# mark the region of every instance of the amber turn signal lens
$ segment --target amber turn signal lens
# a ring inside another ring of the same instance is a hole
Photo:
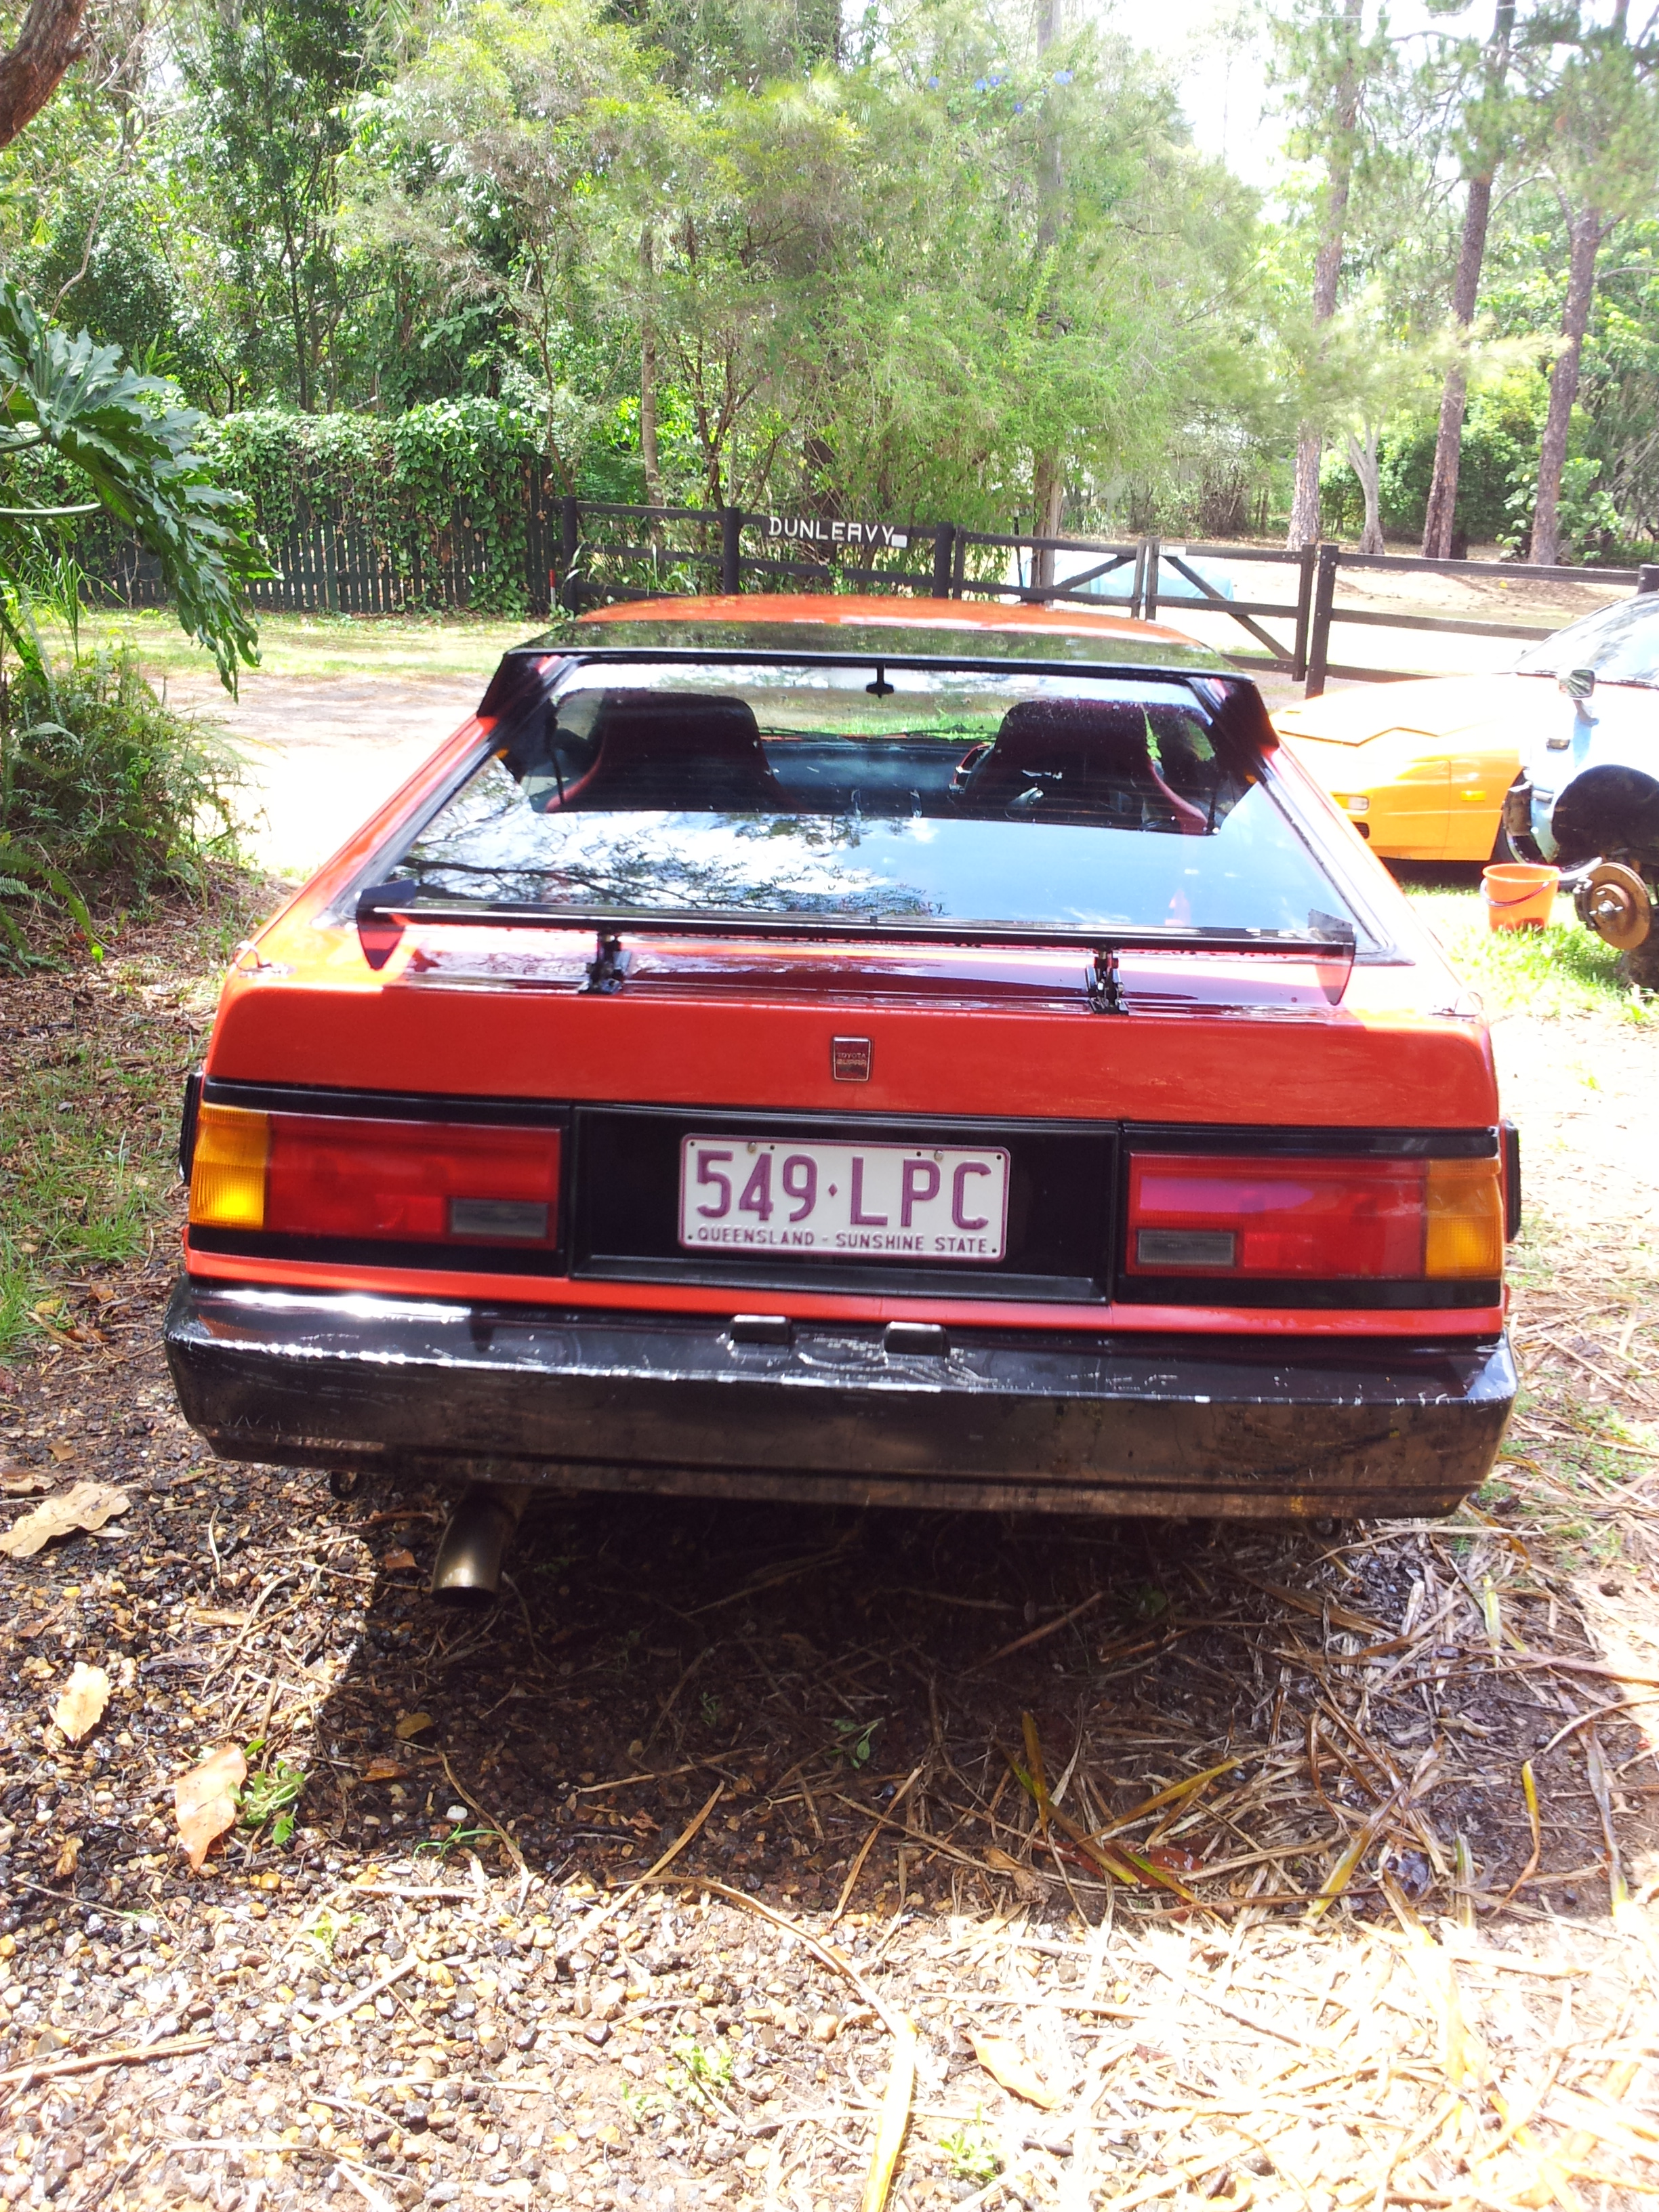
[[[1428,1162],[1425,1276],[1432,1279],[1496,1279],[1503,1273],[1504,1236],[1504,1200],[1498,1158],[1440,1158]]]
[[[259,1230],[264,1225],[268,1160],[270,1148],[270,1118],[264,1113],[204,1103],[198,1109],[191,1167],[189,1216],[191,1225]]]

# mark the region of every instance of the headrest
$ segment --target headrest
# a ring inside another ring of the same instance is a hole
[[[590,773],[566,793],[566,805],[690,811],[749,808],[774,803],[777,787],[748,702],[729,696],[640,690],[605,692],[590,733],[598,752]]]
[[[1181,711],[1127,702],[1041,699],[1019,702],[1006,713],[990,750],[969,777],[963,795],[970,803],[1006,805],[1030,788],[1042,789],[1046,811],[1055,813],[1122,812],[1125,801],[1136,798],[1168,814],[1168,827],[1198,835],[1208,829],[1207,813],[1173,791],[1151,755],[1149,728],[1160,743],[1181,743],[1184,753],[1190,747],[1190,726]]]

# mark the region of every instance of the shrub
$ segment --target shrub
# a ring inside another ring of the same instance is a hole
[[[242,779],[241,762],[214,732],[168,707],[146,680],[130,647],[52,659],[41,649],[0,669],[0,948],[15,963],[26,945],[14,908],[20,899],[66,906],[89,937],[93,933],[87,900],[95,895],[133,900],[170,883],[201,888],[209,862],[236,854],[236,799]]]

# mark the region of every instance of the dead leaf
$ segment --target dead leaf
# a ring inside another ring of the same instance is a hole
[[[128,1493],[109,1484],[83,1480],[60,1495],[49,1498],[19,1520],[0,1540],[0,1551],[16,1559],[27,1558],[39,1552],[52,1538],[77,1531],[100,1529],[112,1516],[126,1511],[131,1502]]]
[[[82,1839],[77,1837],[68,1837],[62,1844],[54,1863],[53,1872],[54,1879],[65,1880],[71,1878],[76,1871],[82,1848]]]
[[[396,1723],[395,1734],[398,1740],[407,1741],[432,1729],[434,1724],[431,1716],[423,1711],[401,1716]]]
[[[405,1778],[408,1771],[393,1759],[382,1756],[372,1758],[365,1768],[362,1778],[368,1783],[393,1782]]]
[[[177,1824],[193,1870],[200,1870],[211,1842],[234,1825],[237,1815],[237,1795],[246,1778],[246,1764],[241,1750],[234,1744],[219,1747],[192,1770],[175,1781],[173,1788]]]
[[[52,1707],[52,1721],[70,1742],[79,1741],[100,1719],[111,1694],[111,1680],[102,1668],[79,1662],[76,1662],[65,1687]]]
[[[15,1460],[0,1461],[0,1496],[18,1497],[42,1494],[52,1488],[53,1478],[37,1470],[26,1468]]]
[[[247,1626],[252,1616],[246,1611],[216,1609],[198,1607],[192,1609],[191,1619],[198,1625],[240,1628]]]
[[[1044,2110],[1055,2110],[1062,2101],[1036,2071],[1014,2044],[1004,2039],[973,2036],[969,2037],[979,2063],[1002,2087]]]
[[[1150,1863],[1168,1872],[1190,1875],[1202,1870],[1202,1861],[1196,1854],[1181,1846],[1164,1845],[1146,1847],[1138,1855]]]
[[[76,1447],[65,1443],[54,1442],[48,1444],[48,1449],[52,1459],[61,1464],[69,1463],[76,1455]]]
[[[414,1554],[407,1549],[399,1549],[390,1552],[385,1555],[381,1563],[384,1570],[388,1572],[415,1571],[417,1564]]]

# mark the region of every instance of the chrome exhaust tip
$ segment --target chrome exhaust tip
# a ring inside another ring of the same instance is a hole
[[[451,1604],[477,1607],[490,1605],[497,1599],[504,1559],[517,1529],[530,1491],[525,1486],[488,1483],[473,1485],[465,1492],[453,1511],[438,1550],[429,1585],[431,1596]]]

